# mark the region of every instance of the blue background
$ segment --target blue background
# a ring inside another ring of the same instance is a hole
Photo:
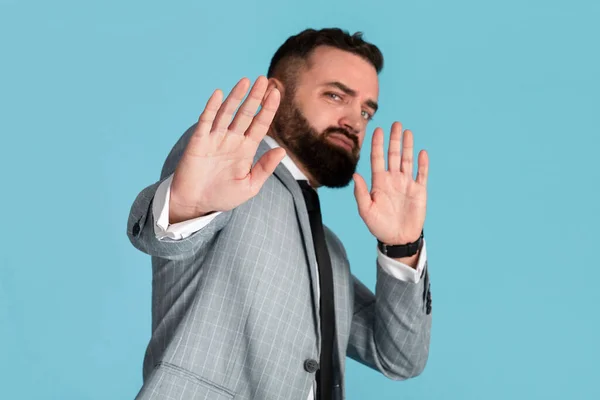
[[[600,2],[587,1],[350,1],[254,2],[58,1],[0,1],[0,166],[2,173],[0,204],[0,399],[132,399],[140,388],[142,359],[150,331],[150,259],[130,245],[125,233],[128,211],[139,190],[157,180],[163,161],[174,142],[196,119],[214,88],[229,90],[240,77],[264,75],[273,52],[289,36],[307,27],[340,26],[353,32],[360,30],[383,51],[386,64],[381,77],[380,111],[370,127],[383,126],[388,136],[391,123],[397,119],[414,132],[416,151],[426,148],[430,156],[429,201],[425,228],[431,273],[434,317],[430,359],[424,374],[407,382],[395,382],[350,360],[347,369],[347,399],[599,399],[599,275],[598,246],[600,169],[598,163],[600,92]],[[354,272],[372,289],[375,283],[374,241],[357,213],[351,185],[343,190],[323,190],[325,221],[345,242]],[[369,138],[358,171],[369,180]]]

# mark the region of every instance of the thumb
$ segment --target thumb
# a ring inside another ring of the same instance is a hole
[[[251,170],[250,186],[253,191],[258,192],[266,181],[286,155],[286,150],[280,147],[279,148],[275,148],[268,151],[259,159]]]
[[[363,177],[357,173],[353,174],[354,185],[354,194],[357,202],[359,214],[364,215],[370,207],[372,202],[370,194],[365,181]]]

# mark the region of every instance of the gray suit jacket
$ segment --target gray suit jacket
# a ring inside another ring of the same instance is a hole
[[[144,189],[134,201],[128,219],[127,234],[134,247],[152,256],[152,335],[145,354],[143,370],[144,382],[137,399],[234,399],[305,400],[316,375],[307,360],[318,360],[320,352],[319,304],[315,302],[316,286],[316,261],[308,215],[300,187],[281,163],[256,196],[233,210],[222,213],[201,230],[184,240],[156,239],[153,227],[152,202],[157,186],[173,172],[196,125],[187,130],[173,148],[164,164],[160,181]],[[333,268],[336,336],[335,357],[334,399],[345,399],[344,376],[346,355],[392,379],[399,380],[417,376],[424,368],[428,355],[431,321],[430,308],[427,304],[429,281],[427,267],[419,284],[400,281],[390,276],[377,264],[377,281],[375,295],[351,274],[345,249],[335,234],[325,227],[327,244]],[[258,149],[255,161],[271,147],[262,141]],[[364,250],[371,252],[374,245],[368,242]]]

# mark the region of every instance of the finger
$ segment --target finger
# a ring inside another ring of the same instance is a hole
[[[371,156],[371,164],[372,174],[385,171],[384,148],[383,130],[379,127],[375,129],[372,139]]]
[[[233,121],[229,127],[229,130],[243,135],[246,130],[252,121],[252,118],[255,116],[259,106],[260,106],[268,86],[268,81],[266,77],[260,75],[255,82],[248,96],[240,108],[237,112]]]
[[[278,89],[274,88],[267,94],[264,103],[260,111],[253,119],[245,135],[257,143],[259,143],[268,131],[280,103],[280,93]]]
[[[394,122],[392,125],[388,150],[388,171],[400,171],[401,151],[400,153],[401,147],[402,125],[398,122]]]
[[[217,89],[213,93],[209,99],[204,109],[199,118],[197,127],[194,135],[199,137],[204,136],[209,134],[214,120],[217,113],[222,102],[223,94],[221,90]]]
[[[429,161],[427,151],[423,150],[419,153],[418,160],[418,172],[416,182],[425,186],[427,185],[428,175],[428,167]]]
[[[372,201],[371,196],[364,178],[357,173],[353,175],[354,184],[354,193],[357,203],[359,214],[362,218],[367,212],[371,208]]]
[[[266,152],[254,165],[250,172],[250,189],[253,195],[257,194],[268,178],[268,177],[272,175],[277,166],[286,155],[285,149],[278,147],[279,148],[272,149]]]
[[[405,130],[403,139],[402,148],[402,158],[401,162],[400,171],[404,173],[408,176],[412,178],[413,174],[413,136],[411,130]]]
[[[229,94],[227,98],[218,111],[212,126],[212,132],[221,134],[226,132],[235,111],[246,94],[250,83],[247,78],[242,78],[234,87]]]

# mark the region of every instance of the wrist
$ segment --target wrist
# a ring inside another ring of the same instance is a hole
[[[383,242],[377,239],[378,247],[382,254],[394,259],[406,259],[410,261],[411,258],[418,258],[418,253],[421,248],[423,240],[424,234],[424,230],[422,230],[420,237],[416,241],[409,243],[397,245],[389,244]]]
[[[192,207],[185,207],[178,204],[174,201],[170,201],[169,206],[169,223],[170,225],[189,220],[207,215],[212,212],[206,212],[200,211]]]

